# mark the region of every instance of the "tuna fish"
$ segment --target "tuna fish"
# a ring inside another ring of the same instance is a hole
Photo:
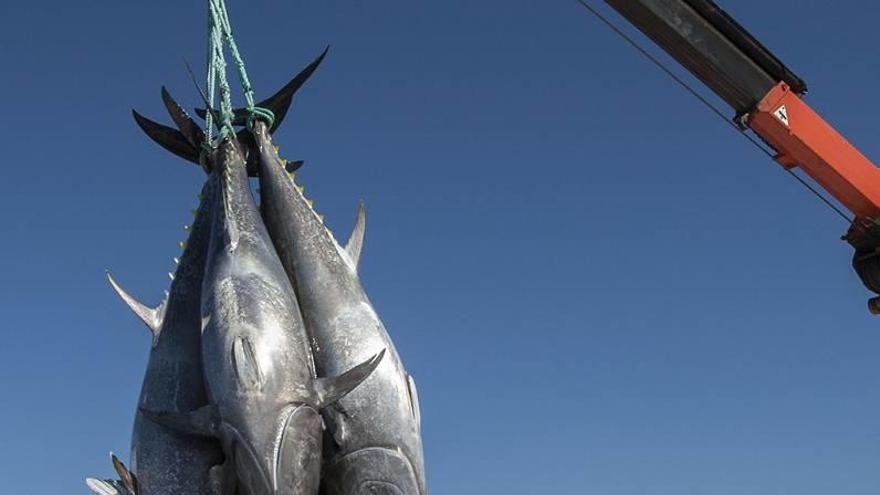
[[[384,352],[380,345],[372,348],[379,353],[369,357],[336,378],[316,378],[308,339],[294,292],[275,251],[251,194],[244,156],[236,139],[226,139],[215,153],[215,167],[209,179],[217,190],[202,297],[202,354],[210,404],[189,414],[145,409],[150,418],[184,432],[220,438],[226,456],[226,465],[220,470],[226,479],[236,479],[241,492],[248,495],[276,495],[315,494],[320,480],[322,425],[319,409],[334,403],[361,383],[381,362]]]
[[[120,287],[108,272],[108,278],[112,287],[129,307],[138,315],[152,333],[152,346],[139,400],[139,408],[173,411],[188,411],[207,405],[208,399],[204,382],[200,340],[201,326],[201,289],[206,262],[215,188],[207,182],[202,191],[200,204],[183,251],[166,298],[157,308],[149,307],[139,302]],[[212,494],[217,489],[212,487],[209,470],[224,459],[220,445],[215,439],[193,437],[174,431],[148,420],[139,411],[135,417],[132,437],[131,456],[132,471],[137,474],[141,495]],[[198,139],[197,133],[189,130],[185,134],[192,139]]]
[[[363,290],[357,272],[365,229],[365,212],[361,204],[354,233],[344,249],[339,245],[303,193],[288,176],[272,142],[266,125],[258,121],[253,130],[259,157],[259,169],[262,215],[286,271],[295,289],[311,341],[317,372],[323,375],[335,375],[361,361],[377,348],[386,348],[389,354],[372,375],[359,387],[322,413],[328,430],[322,489],[327,495],[384,494],[413,495],[426,493],[418,400],[414,381],[407,373],[384,326]]]

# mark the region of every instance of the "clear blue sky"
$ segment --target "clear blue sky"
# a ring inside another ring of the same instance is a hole
[[[420,386],[429,482],[433,494],[593,493],[606,495],[877,494],[880,482],[880,321],[866,314],[867,294],[849,268],[850,249],[837,239],[846,226],[816,199],[584,12],[574,1],[228,1],[257,92],[265,97],[331,43],[331,55],[300,96],[277,139],[288,158],[308,160],[300,178],[340,238],[348,237],[358,199],[366,200],[370,216],[361,278]],[[149,347],[148,333],[107,287],[103,270],[111,268],[129,290],[148,302],[159,302],[203,178],[201,172],[152,145],[132,122],[130,107],[167,123],[158,95],[162,83],[190,107],[198,102],[182,60],[201,66],[204,54],[204,1],[94,2],[0,2],[0,141],[5,179],[0,182],[3,343],[0,347],[0,484],[4,493],[85,493],[84,476],[111,474],[107,451],[127,453],[132,417]],[[876,1],[730,0],[723,4],[812,85],[809,100],[871,157],[879,157],[880,39]]]

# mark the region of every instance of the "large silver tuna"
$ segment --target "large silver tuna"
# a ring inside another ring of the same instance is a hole
[[[186,412],[208,404],[201,355],[201,290],[207,255],[215,191],[210,182],[204,186],[196,216],[165,300],[154,309],[137,301],[120,287],[108,272],[108,278],[114,290],[143,321],[152,332],[152,346],[139,400],[139,408]],[[180,493],[207,495],[216,492],[216,482],[212,486],[209,470],[224,459],[220,445],[215,439],[195,437],[171,430],[146,419],[141,413],[137,411],[132,434],[131,463],[140,495],[176,495]],[[188,119],[173,102],[163,89],[163,98],[169,110],[179,123]],[[188,130],[185,136],[194,141],[202,139]],[[121,464],[114,457],[114,463],[119,473]],[[92,480],[89,484],[94,490],[98,482]]]
[[[264,124],[256,123],[254,132],[259,159],[259,171],[262,215],[282,262],[294,285],[307,328],[310,334],[315,363],[319,374],[332,375],[342,372],[367,357],[378,348],[388,349],[388,356],[361,386],[322,413],[328,430],[322,489],[327,495],[383,494],[396,495],[426,494],[418,399],[414,381],[406,372],[386,330],[363,290],[357,274],[357,266],[363,242],[365,215],[362,205],[354,232],[345,249],[339,245],[299,189],[288,176]]]
[[[322,437],[322,422],[318,411],[348,393],[369,375],[381,361],[384,351],[370,357],[337,378],[316,380],[308,339],[293,290],[276,253],[251,195],[245,159],[236,139],[226,139],[216,152],[216,166],[209,180],[215,183],[217,192],[202,300],[202,352],[210,405],[188,415],[153,411],[146,412],[152,419],[184,431],[220,438],[226,455],[225,478],[230,481],[236,479],[241,492],[248,495],[274,495],[315,494],[319,486]],[[224,486],[232,493],[231,482]],[[381,345],[372,350],[382,351]]]

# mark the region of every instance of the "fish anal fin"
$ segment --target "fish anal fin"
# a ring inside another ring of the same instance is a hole
[[[382,351],[344,373],[336,377],[319,378],[315,380],[313,385],[317,400],[317,407],[323,408],[333,404],[346,395],[367,379],[380,363],[386,352],[384,348]]]

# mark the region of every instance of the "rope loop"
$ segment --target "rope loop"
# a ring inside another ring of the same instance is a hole
[[[253,127],[257,120],[262,121],[271,129],[274,125],[275,121],[275,116],[273,112],[266,108],[255,106],[249,110],[249,115],[247,121],[247,126],[248,130],[253,131]]]

